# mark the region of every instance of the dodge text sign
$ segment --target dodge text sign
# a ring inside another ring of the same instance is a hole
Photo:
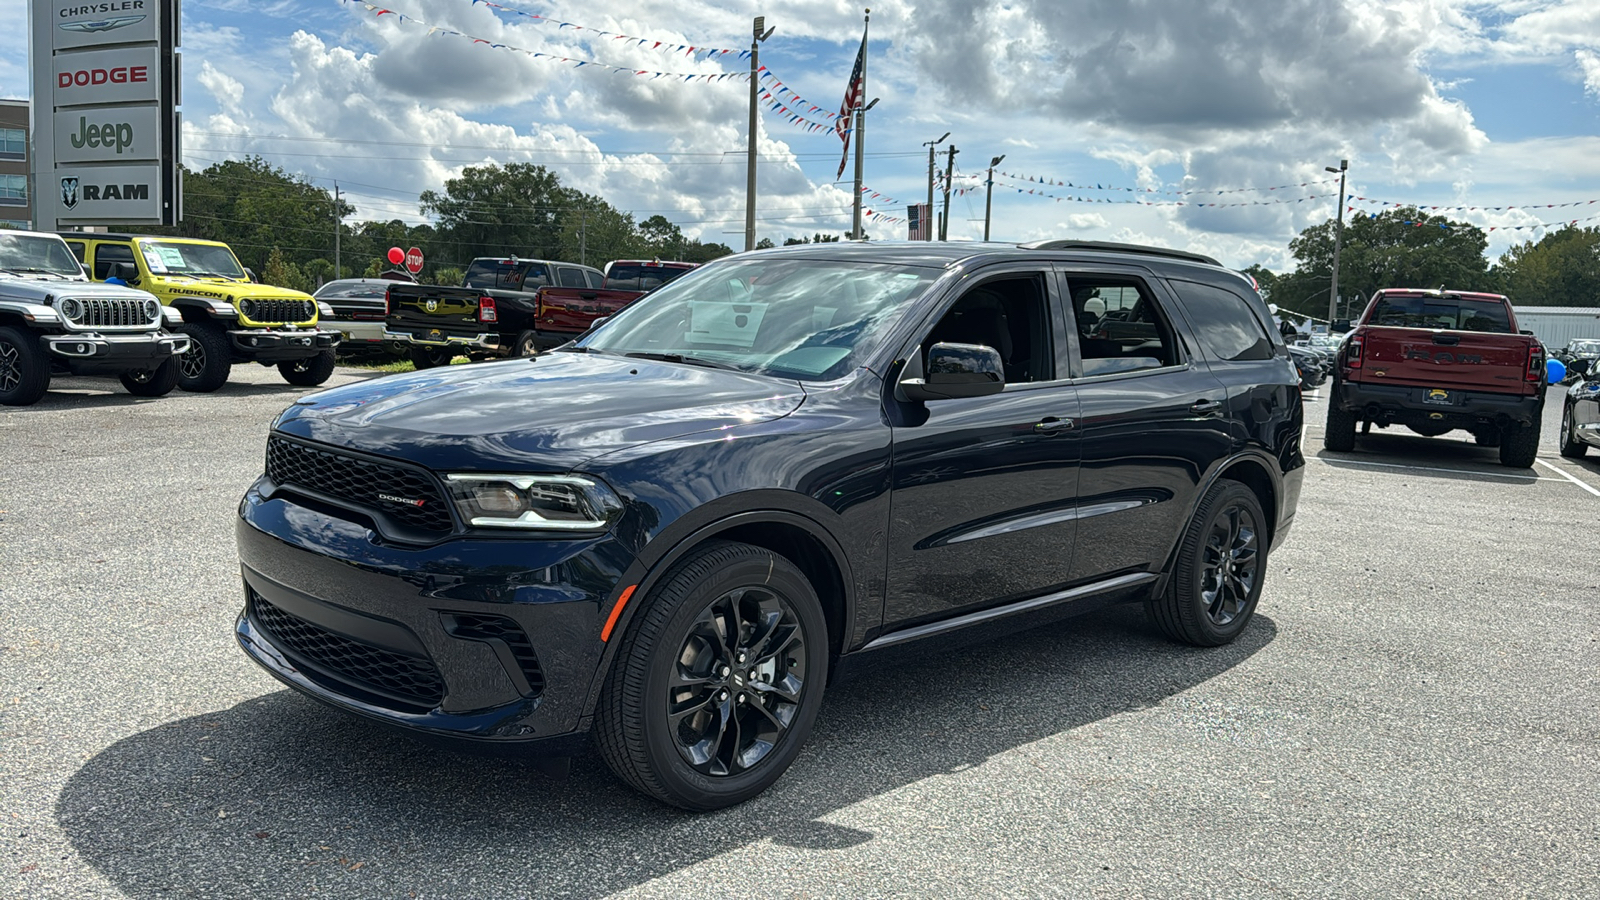
[[[150,46],[101,50],[89,50],[57,55],[54,59],[53,99],[56,107],[114,102],[144,101],[157,102],[160,98],[158,48]]]

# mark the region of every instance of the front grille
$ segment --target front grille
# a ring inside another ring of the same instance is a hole
[[[543,690],[545,681],[539,661],[531,643],[521,626],[511,619],[500,616],[452,613],[450,619],[449,634],[459,638],[484,641],[495,640],[502,641],[508,646],[529,686],[531,696],[539,696]]]
[[[314,301],[289,300],[285,299],[247,299],[240,302],[240,310],[249,320],[265,323],[297,323],[311,320],[315,316],[316,310]]]
[[[432,477],[421,471],[374,461],[333,450],[313,447],[274,435],[269,437],[266,461],[266,474],[277,485],[297,486],[378,512],[399,523],[437,535],[449,534],[454,528],[445,498]],[[381,494],[407,502],[382,499]]]
[[[376,694],[431,709],[442,700],[444,693],[443,681],[431,661],[373,646],[329,631],[280,609],[252,590],[251,605],[254,619],[271,641],[281,649],[340,678],[365,687]]]
[[[137,299],[109,298],[85,298],[78,301],[83,307],[83,315],[72,323],[81,328],[106,328],[143,327],[152,323],[145,313],[145,301]]]

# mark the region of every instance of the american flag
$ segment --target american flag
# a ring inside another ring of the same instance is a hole
[[[931,240],[931,211],[929,205],[925,204],[913,204],[908,207],[908,240]]]
[[[843,153],[836,180],[841,177],[849,157],[851,131],[853,130],[852,117],[854,110],[863,102],[865,89],[864,81],[865,55],[867,45],[865,33],[842,101],[839,115],[835,123],[835,129],[844,144]]]

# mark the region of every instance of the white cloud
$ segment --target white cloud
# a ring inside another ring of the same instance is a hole
[[[1583,72],[1585,88],[1588,93],[1600,98],[1600,54],[1589,50],[1577,50],[1575,56]]]
[[[214,68],[209,61],[203,61],[198,79],[224,109],[232,113],[238,113],[244,97],[244,88],[240,82]]]

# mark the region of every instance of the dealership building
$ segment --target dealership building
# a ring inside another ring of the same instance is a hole
[[[0,228],[31,229],[34,217],[29,182],[28,137],[30,112],[28,100],[0,99]]]

